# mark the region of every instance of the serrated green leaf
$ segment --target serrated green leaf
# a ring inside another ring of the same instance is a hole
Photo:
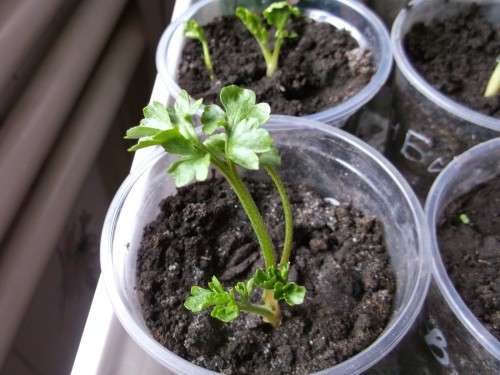
[[[242,300],[246,302],[248,300],[249,296],[249,294],[247,288],[246,283],[242,282],[238,282],[234,287],[236,291],[240,296]]]
[[[258,15],[243,7],[236,7],[236,15],[250,32],[257,40],[260,44],[267,44],[269,36],[267,31],[261,19]]]
[[[191,19],[185,23],[184,31],[184,35],[189,38],[196,39],[200,41],[201,42],[206,42],[206,37],[203,28],[199,25],[197,21],[193,19]]]
[[[208,154],[196,154],[184,157],[176,161],[169,167],[168,172],[174,176],[176,187],[182,187],[194,181],[203,181],[207,179],[210,165],[210,155]]]
[[[287,1],[283,1],[279,2],[276,2],[267,7],[262,13],[268,24],[275,27],[277,31],[284,30],[288,21],[288,20],[291,15],[295,16],[299,16],[300,12],[299,8],[295,6],[291,6]]]
[[[126,133],[125,139],[139,139],[145,137],[150,137],[155,135],[162,130],[160,130],[156,128],[152,128],[145,126],[134,126],[136,127],[129,128]]]
[[[214,293],[207,289],[196,286],[191,287],[191,296],[188,297],[185,302],[184,305],[187,309],[193,312],[199,312],[211,306],[209,298]]]
[[[213,133],[217,128],[224,126],[225,122],[226,115],[222,108],[214,104],[206,106],[202,115],[201,120],[203,126],[202,128],[203,132],[209,135]]]
[[[226,145],[227,139],[227,135],[224,133],[219,133],[209,136],[203,143],[209,150],[217,155],[226,153],[225,152]]]
[[[291,283],[286,284],[284,288],[283,287],[284,299],[290,306],[295,305],[302,304],[304,300],[306,292],[306,289],[302,286],[300,286],[293,282],[289,282]]]
[[[139,141],[139,142],[128,149],[129,152],[133,152],[143,148],[152,147],[150,146],[155,146],[159,145],[159,142],[157,141],[145,138],[140,140]]]
[[[259,160],[260,164],[264,166],[275,167],[280,166],[281,162],[281,158],[277,149],[273,147],[271,150],[266,152],[259,155]]]
[[[156,102],[151,103],[143,109],[143,112],[145,119],[141,121],[141,126],[147,126],[152,128],[156,128],[160,130],[167,130],[172,128],[171,120],[166,106],[159,102],[155,101]]]
[[[255,121],[249,120],[243,120],[236,124],[233,129],[228,140],[227,151],[227,157],[242,167],[253,170],[259,169],[259,158],[257,154],[266,152],[271,150],[272,146],[272,138],[267,130],[260,128],[255,128]]]
[[[156,142],[157,142],[168,152],[175,155],[180,155],[184,156],[197,155],[198,151],[194,147],[192,142],[184,137],[180,132],[178,128],[173,129],[169,130],[158,133],[151,139]]]
[[[271,109],[268,103],[257,103],[251,110],[248,116],[246,117],[251,118],[257,120],[258,124],[258,125],[262,125],[268,121],[270,117]]]
[[[210,315],[214,318],[218,319],[226,323],[230,322],[237,318],[240,312],[237,304],[233,302],[223,305],[218,305],[213,308]]]
[[[254,110],[256,98],[255,93],[251,90],[242,88],[235,85],[230,85],[223,88],[220,93],[220,100],[224,107],[228,124],[231,128],[243,120],[247,119],[252,110]]]
[[[224,293],[226,292],[224,288],[218,279],[214,276],[212,276],[212,278],[208,285],[210,289],[211,290],[218,293]]]

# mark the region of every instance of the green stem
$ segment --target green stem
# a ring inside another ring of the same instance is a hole
[[[241,311],[245,311],[250,313],[254,313],[264,318],[264,319],[275,327],[279,326],[280,322],[280,317],[276,316],[270,309],[263,305],[247,304],[238,303],[238,306]]]
[[[265,167],[266,172],[268,173],[272,180],[279,194],[283,208],[285,223],[285,236],[282,255],[281,254],[280,266],[282,266],[288,262],[291,254],[293,241],[293,218],[292,209],[286,189],[282,180],[277,171],[272,167]]]
[[[277,38],[275,42],[275,44],[274,49],[269,62],[267,65],[267,69],[266,73],[267,77],[271,77],[276,71],[278,67],[280,51],[283,43],[283,38]]]
[[[208,46],[208,44],[205,40],[201,42],[203,51],[205,65],[209,73],[210,80],[212,81],[215,79],[212,62],[211,57]]]
[[[273,63],[273,54],[269,48],[268,45],[258,41],[259,46],[264,57],[264,58],[266,65],[266,75],[270,78],[276,69],[277,68],[272,69]]]
[[[486,97],[491,97],[496,95],[500,95],[500,55],[497,59],[497,64],[495,69],[492,74],[488,83],[487,88],[484,95]]]
[[[258,241],[264,257],[266,268],[268,268],[275,265],[274,247],[266,226],[257,206],[253,198],[237,172],[234,164],[230,161],[225,165],[217,161],[213,163],[221,172],[224,175],[241,202],[243,208],[249,219]]]

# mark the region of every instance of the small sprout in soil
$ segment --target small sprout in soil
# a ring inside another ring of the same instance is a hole
[[[470,220],[468,216],[464,213],[463,213],[459,215],[459,218],[462,223],[466,225],[469,225],[470,224]]]
[[[202,46],[204,62],[210,78],[213,81],[215,77],[213,69],[213,66],[210,53],[207,40],[203,29],[196,20],[191,19],[185,23],[184,34],[186,37],[198,40]]]
[[[249,280],[240,282],[227,290],[214,275],[207,288],[193,286],[184,306],[189,310],[196,313],[211,308],[211,316],[225,322],[234,321],[241,311],[258,314],[267,322],[276,327],[281,323],[279,300],[291,305],[303,304],[306,291],[304,287],[288,281],[289,261],[292,248],[293,234],[292,210],[286,189],[276,168],[281,162],[280,156],[268,131],[261,126],[269,120],[270,108],[267,103],[257,103],[254,91],[231,85],[223,88],[220,93],[220,100],[224,108],[214,105],[203,106],[202,100],[193,101],[184,90],[171,109],[155,101],[144,109],[144,118],[139,125],[128,130],[125,138],[138,140],[137,144],[128,150],[133,151],[146,147],[159,145],[169,153],[179,157],[168,169],[178,187],[207,179],[211,165],[218,170],[226,179],[238,197],[258,240],[266,269],[258,269]],[[265,169],[277,190],[283,207],[285,234],[283,249],[279,263],[275,261],[275,249],[268,230],[257,206],[236,167],[251,170]],[[203,108],[201,120],[202,127],[200,136],[194,129],[194,115]],[[263,303],[254,303],[257,289],[262,290]]]
[[[489,80],[484,96],[486,97],[490,97],[498,95],[500,95],[500,56],[498,56],[496,60],[497,63],[495,68]]]
[[[291,5],[286,1],[282,1],[271,4],[263,11],[263,15],[269,25],[275,29],[274,40],[274,49],[271,50],[269,33],[264,25],[260,16],[243,7],[236,8],[236,15],[255,38],[261,50],[265,60],[267,68],[266,76],[270,77],[274,74],[278,67],[279,57],[280,51],[285,38],[290,38],[298,36],[294,33],[291,33],[285,30],[290,16],[299,16],[300,12],[299,8]]]

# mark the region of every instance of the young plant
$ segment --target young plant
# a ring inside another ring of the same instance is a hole
[[[486,97],[490,97],[498,95],[500,95],[500,56],[498,56],[496,60],[497,64],[489,80],[484,96]]]
[[[195,313],[211,308],[211,316],[225,322],[233,321],[241,311],[257,314],[275,327],[280,324],[281,316],[278,301],[284,301],[290,305],[302,304],[306,289],[288,280],[289,260],[292,247],[293,233],[292,210],[285,187],[276,169],[281,163],[279,154],[268,131],[261,127],[270,117],[270,106],[265,103],[256,104],[256,97],[253,91],[230,84],[220,91],[220,100],[224,108],[214,105],[203,106],[201,136],[194,129],[194,116],[202,107],[202,100],[193,102],[185,91],[181,93],[173,108],[167,108],[156,101],[144,109],[144,118],[139,125],[128,130],[125,138],[139,140],[129,151],[156,145],[163,147],[167,152],[179,156],[178,160],[171,164],[167,171],[175,178],[176,185],[180,187],[196,181],[206,180],[212,164],[226,179],[236,194],[248,218],[257,238],[265,264],[265,269],[258,269],[254,276],[226,290],[214,275],[207,288],[193,286],[184,306]],[[283,206],[285,225],[285,238],[280,262],[276,263],[274,246],[261,214],[250,193],[240,176],[237,167],[250,170],[257,170],[262,167],[270,177],[278,192]],[[263,303],[254,303],[252,298],[257,289],[262,289]]]
[[[210,52],[208,47],[208,43],[203,28],[199,25],[197,21],[191,19],[185,23],[184,34],[186,37],[198,40],[202,46],[204,62],[210,78],[213,81],[215,78]]]
[[[269,25],[275,29],[274,40],[274,48],[271,50],[269,33],[264,25],[260,16],[243,7],[236,8],[236,15],[255,38],[261,50],[265,60],[267,68],[266,76],[270,77],[274,74],[278,67],[280,51],[285,38],[296,37],[296,33],[291,33],[285,30],[290,16],[300,16],[300,11],[298,7],[290,5],[287,1],[282,1],[271,4],[263,11],[263,15]]]

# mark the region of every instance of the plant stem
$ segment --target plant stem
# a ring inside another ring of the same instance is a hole
[[[285,223],[285,236],[283,249],[279,266],[282,266],[288,262],[290,257],[292,248],[293,240],[293,218],[292,209],[286,189],[282,180],[275,168],[271,167],[265,167],[266,172],[268,173],[272,180],[279,194],[283,208]]]
[[[491,97],[496,95],[500,95],[500,55],[497,59],[497,63],[496,67],[491,76],[488,83],[487,88],[484,95],[486,97]]]
[[[269,60],[269,63],[267,63],[267,69],[266,73],[267,77],[271,77],[276,71],[278,67],[280,50],[283,43],[283,38],[276,38],[274,49],[272,55]]]
[[[257,314],[263,317],[265,321],[266,321],[273,325],[273,327],[278,327],[281,321],[280,317],[275,315],[275,313],[265,306],[261,305],[250,304],[246,304],[238,303],[238,306],[240,310],[248,312]]]
[[[209,73],[210,80],[213,81],[215,78],[211,57],[208,46],[208,44],[206,41],[202,41],[202,46],[204,58],[205,65]]]
[[[274,247],[270,236],[266,226],[252,196],[238,174],[234,164],[229,160],[227,167],[222,169],[219,167],[238,197],[241,203],[243,208],[247,215],[253,228],[263,254],[266,267],[267,268],[275,265]]]
[[[273,58],[274,53],[269,49],[268,45],[258,42],[259,46],[264,57],[264,58],[266,65],[266,73],[267,77],[271,77],[272,75],[276,70],[276,66],[272,67],[273,66],[273,62],[274,56]]]

